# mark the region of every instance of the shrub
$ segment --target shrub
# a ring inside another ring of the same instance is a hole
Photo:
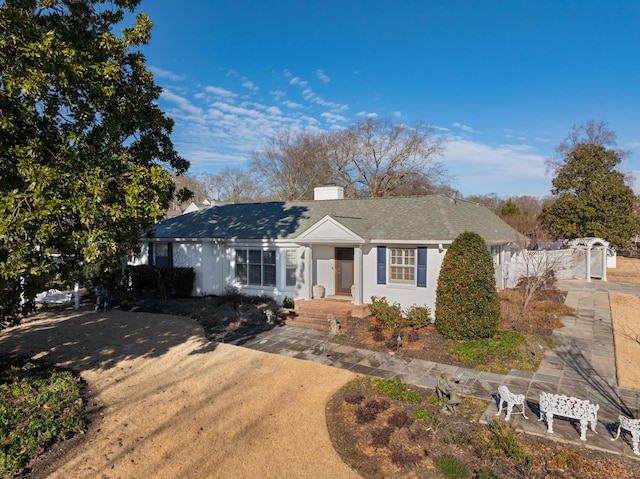
[[[386,338],[383,332],[379,330],[374,330],[372,333],[372,339],[377,342],[382,342],[386,340]]]
[[[357,391],[348,391],[345,395],[344,400],[349,404],[360,404],[365,398],[363,394]]]
[[[378,298],[372,295],[369,307],[370,311],[376,318],[379,324],[385,329],[390,330],[401,327],[409,326],[415,329],[420,329],[432,323],[431,309],[426,306],[418,306],[414,304],[404,313],[400,304],[396,303],[390,305],[385,297]]]
[[[372,295],[371,302],[369,305],[369,309],[376,318],[379,323],[386,329],[391,330],[402,324],[402,311],[401,306],[397,303],[390,305],[385,297],[378,298]]]
[[[471,232],[464,232],[455,239],[446,253],[440,272],[436,294],[435,328],[444,336],[451,339],[474,339],[491,337],[497,332],[500,318],[500,304],[496,288],[492,258],[485,242],[478,234]]]
[[[394,429],[391,427],[382,427],[373,429],[371,433],[371,445],[377,448],[389,446],[390,440]]]
[[[282,303],[283,308],[290,309],[294,309],[295,305],[294,299],[287,296],[285,296]]]
[[[391,453],[390,458],[393,464],[400,467],[406,467],[414,465],[420,462],[423,457],[417,454],[406,448],[398,445],[393,445],[391,448]]]
[[[390,402],[383,400],[371,399],[363,405],[357,408],[355,412],[356,420],[357,424],[363,424],[371,422],[376,419],[377,415],[381,412],[385,411],[390,406]]]
[[[133,290],[145,296],[159,297],[165,300],[171,295],[179,297],[190,297],[192,292],[195,276],[195,272],[193,268],[183,268],[164,266],[140,265],[128,267],[129,283]]]
[[[413,418],[412,418],[403,410],[394,410],[389,417],[388,424],[393,427],[399,429],[410,426],[413,422]]]
[[[410,326],[415,329],[420,329],[427,326],[432,323],[431,309],[426,306],[418,306],[414,304],[408,309],[406,313],[408,326]]]
[[[454,457],[449,455],[445,455],[433,461],[436,467],[443,475],[447,479],[467,479],[470,475],[469,471],[465,463]]]

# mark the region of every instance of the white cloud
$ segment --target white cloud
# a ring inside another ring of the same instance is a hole
[[[203,115],[203,110],[200,108],[194,105],[184,97],[177,95],[166,89],[163,89],[161,93],[161,98],[166,101],[178,106],[178,110],[173,109],[169,112],[171,116],[180,116],[181,118],[190,117],[195,117],[195,119]]]
[[[150,66],[149,65],[148,69],[152,72],[155,77],[160,78],[167,79],[172,81],[176,81],[176,82],[185,80],[186,77],[183,75],[176,74],[170,71],[165,70],[158,67]]]
[[[272,106],[273,107],[268,107],[266,110],[269,114],[278,116],[282,115],[282,111],[278,107]]]
[[[295,85],[299,83],[300,82],[300,78],[298,77],[293,77],[289,82],[290,84]]]
[[[207,86],[205,89],[206,92],[222,98],[234,98],[238,96],[237,94],[231,91],[224,88],[213,86]]]
[[[328,123],[333,124],[338,122],[342,122],[347,121],[345,117],[341,115],[337,115],[329,112],[322,112],[320,116],[324,118]]]
[[[275,99],[279,99],[287,95],[286,94],[284,91],[278,90],[272,90],[269,92]]]
[[[328,77],[322,69],[318,69],[317,71],[316,69],[316,75],[318,79],[324,83],[328,83],[331,81],[330,77]]]
[[[289,100],[284,100],[282,101],[283,105],[284,105],[290,108],[295,109],[303,108],[303,105],[294,102]]]
[[[521,144],[516,145],[504,144],[496,146],[455,137],[449,139],[445,145],[446,150],[443,156],[444,165],[456,180],[456,187],[465,195],[498,192],[504,195],[523,194],[543,195],[548,194],[550,181],[546,176],[545,157],[530,146]]]
[[[399,111],[394,111],[392,115],[395,117],[401,117],[402,115],[403,114]]]
[[[375,118],[379,115],[378,114],[374,112],[361,111],[357,113],[356,112],[356,116],[361,117]]]
[[[247,80],[242,83],[242,86],[254,92],[254,93],[258,91],[259,89],[259,87],[255,85],[252,81]]]
[[[452,126],[460,129],[466,132],[473,133],[477,133],[477,131],[476,131],[470,126],[458,123],[459,122],[456,122],[452,123]]]

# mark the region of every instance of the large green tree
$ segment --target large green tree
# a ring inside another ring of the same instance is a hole
[[[138,15],[134,26],[117,32],[114,27],[124,20],[126,11],[134,12],[140,0],[4,0],[0,8],[0,326],[15,322],[28,310],[32,298],[47,276],[57,273],[63,279],[77,279],[84,265],[114,261],[135,251],[142,231],[163,216],[175,189],[168,170],[178,173],[186,171],[189,164],[174,151],[170,135],[174,123],[156,105],[161,90],[155,83],[138,48],[149,41],[152,24],[146,14]],[[52,253],[57,254],[62,261],[53,261]]]
[[[543,209],[541,220],[553,236],[560,238],[601,237],[616,246],[626,246],[638,232],[638,222],[633,213],[635,195],[633,191],[626,181],[625,174],[618,169],[625,153],[609,147],[615,146],[615,134],[606,128],[606,124],[590,122],[575,128],[568,138],[557,149],[562,155],[562,161],[550,164],[557,174],[552,181],[552,193],[555,197],[555,201]]]

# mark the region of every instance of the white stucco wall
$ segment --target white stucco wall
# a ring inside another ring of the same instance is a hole
[[[363,250],[363,303],[369,303],[372,296],[380,297],[385,296],[390,303],[398,302],[405,309],[415,304],[419,306],[425,305],[434,310],[435,306],[435,295],[440,268],[444,257],[445,251],[440,252],[437,247],[427,247],[427,287],[420,287],[389,283],[387,278],[387,284],[381,285],[377,284],[377,250],[376,246],[367,245]],[[387,249],[395,247],[404,248],[416,247],[416,245],[394,245],[388,244]]]

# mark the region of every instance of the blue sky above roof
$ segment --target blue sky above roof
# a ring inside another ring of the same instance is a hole
[[[406,123],[423,121],[434,126],[434,133],[448,138],[443,161],[452,177],[452,185],[465,195],[495,193],[501,196],[549,194],[551,178],[545,173],[544,163],[573,126],[591,119],[606,121],[618,135],[619,146],[632,152],[621,168],[639,177],[634,189],[640,191],[640,88],[640,1],[440,1],[286,1],[193,1],[143,0],[139,10],[149,14],[154,25],[151,42],[143,51],[159,85],[165,89],[159,104],[176,122],[173,138],[177,150],[192,163],[191,173],[215,173],[223,168],[246,166],[252,149],[260,148],[266,138],[283,128],[329,130],[345,127],[368,115]]]

